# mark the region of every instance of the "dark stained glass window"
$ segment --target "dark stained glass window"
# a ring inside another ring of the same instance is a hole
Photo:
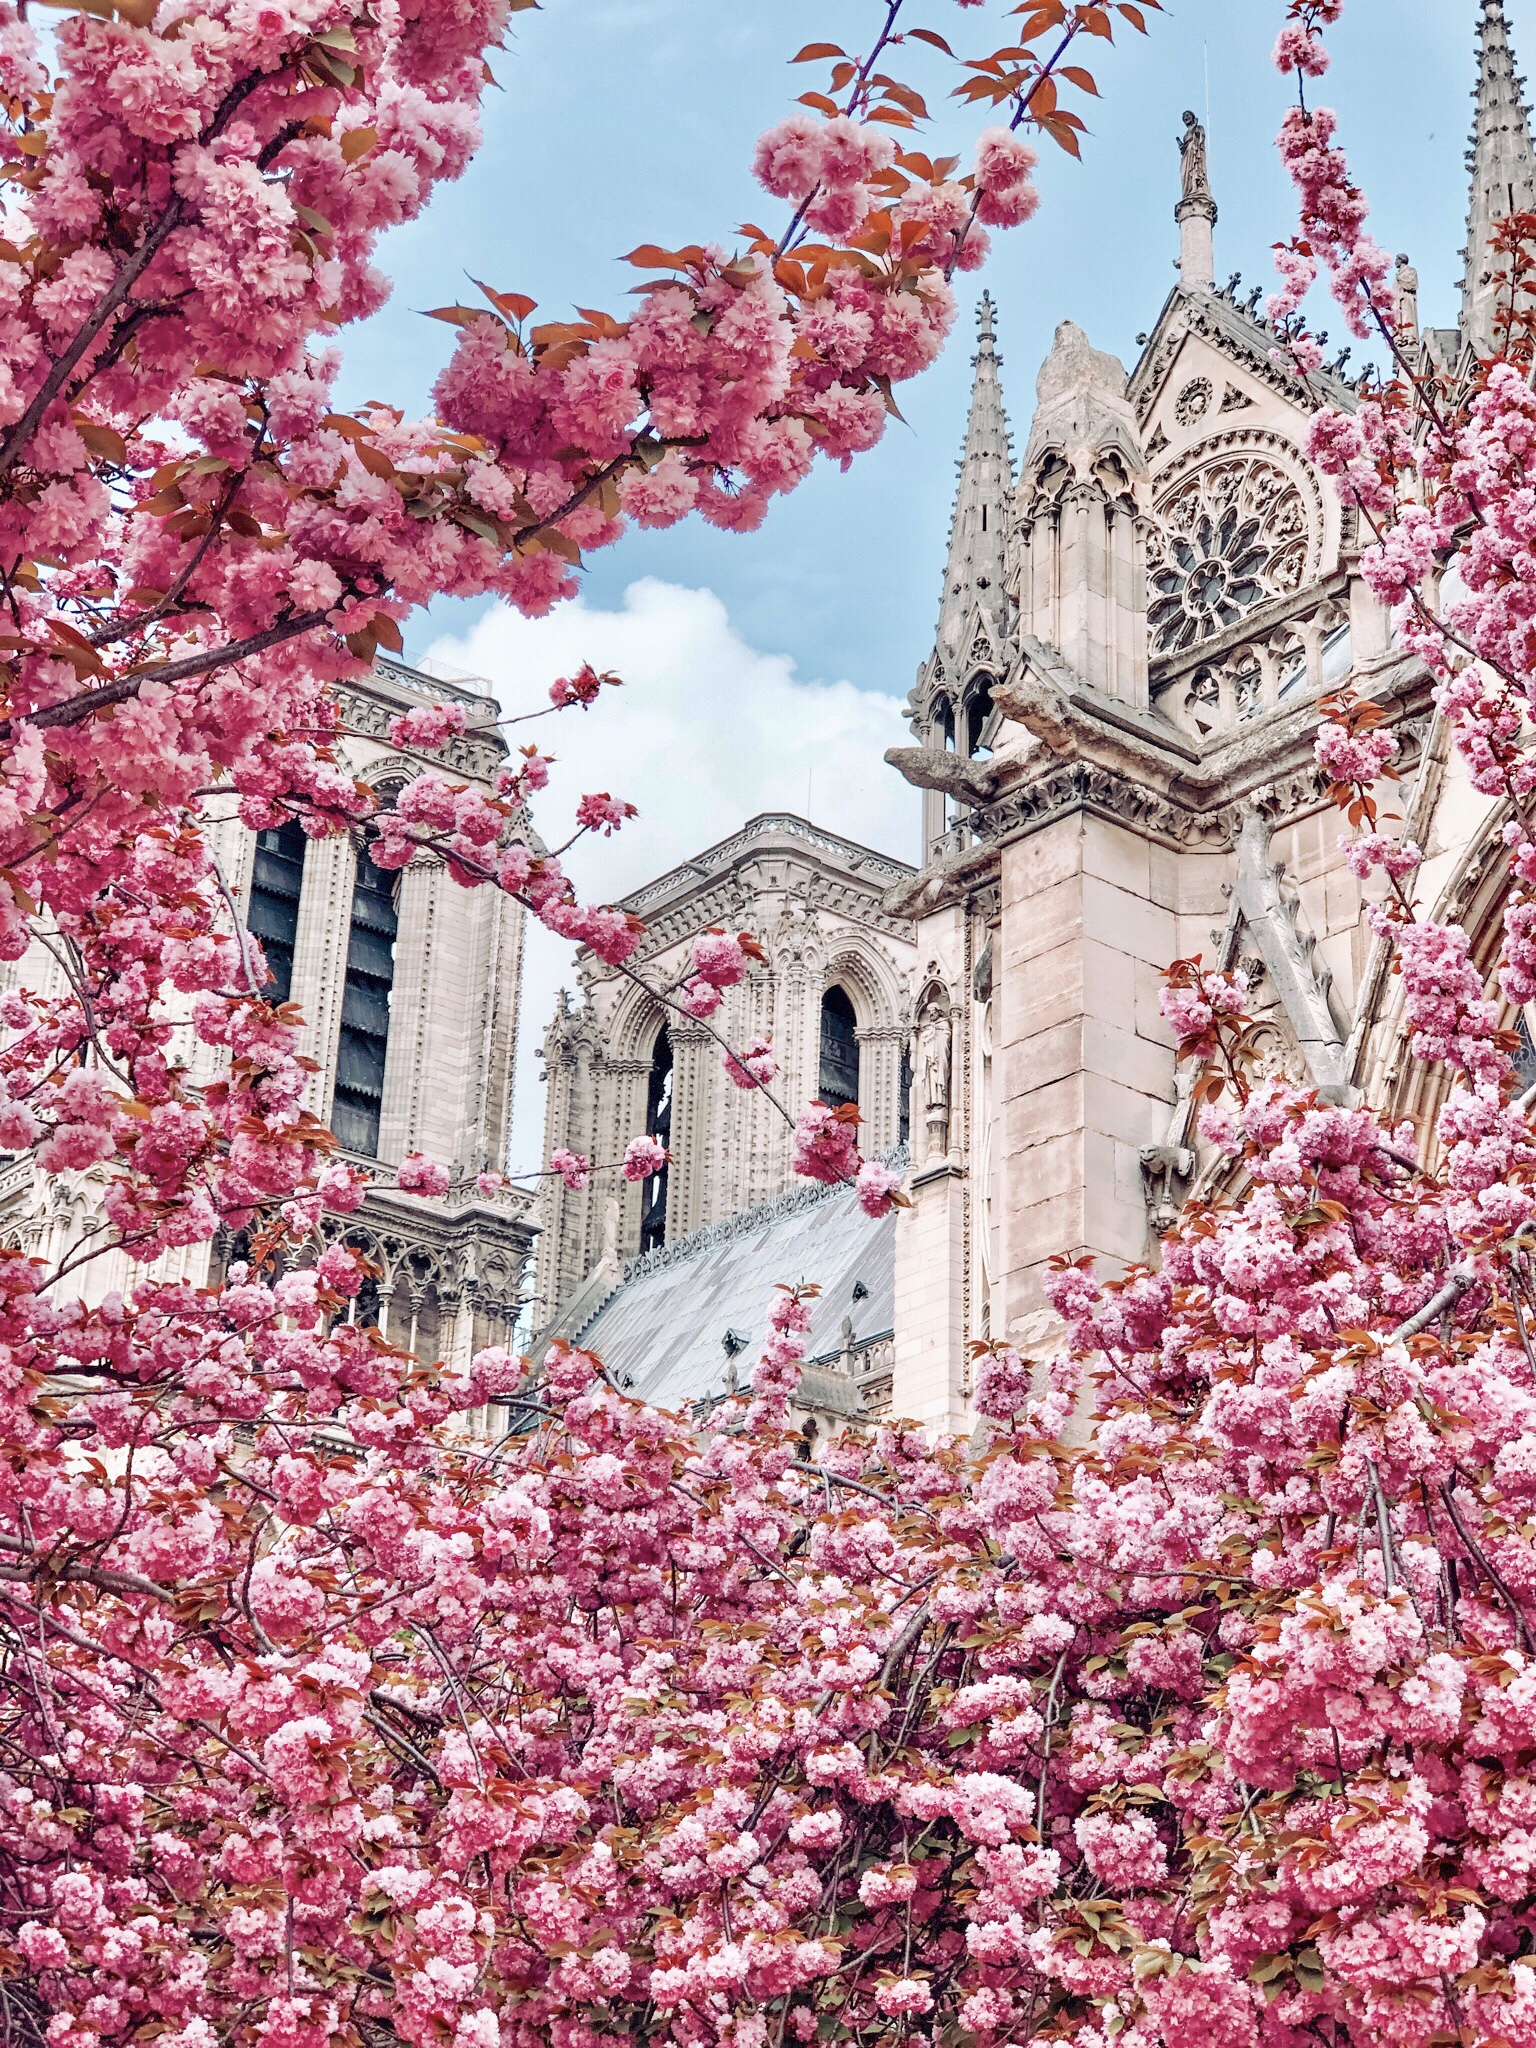
[[[667,1146],[671,1143],[674,1068],[672,1048],[668,1032],[664,1027],[657,1040],[649,1079],[645,1131]],[[666,1163],[642,1184],[641,1251],[649,1251],[665,1242],[668,1189],[668,1169]]]
[[[859,1095],[859,1047],[853,1005],[844,990],[835,986],[826,992],[821,1007],[819,1076],[818,1095],[820,1100],[834,1108],[847,1104],[857,1104]]]
[[[247,922],[251,934],[259,940],[270,972],[265,997],[274,1004],[290,998],[307,835],[297,821],[292,819],[280,827],[262,831],[257,838]]]
[[[332,1110],[332,1128],[340,1144],[354,1152],[377,1157],[389,1029],[397,919],[394,874],[376,866],[366,848],[358,854],[343,996],[336,1080]]]

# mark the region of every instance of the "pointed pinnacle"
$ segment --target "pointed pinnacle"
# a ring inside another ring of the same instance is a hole
[[[1536,208],[1536,158],[1527,114],[1521,99],[1502,0],[1481,0],[1477,32],[1477,79],[1473,90],[1474,112],[1468,155],[1471,174],[1462,298],[1462,335],[1484,351],[1492,345],[1496,293],[1491,274],[1499,266],[1491,247],[1495,225],[1511,213]]]

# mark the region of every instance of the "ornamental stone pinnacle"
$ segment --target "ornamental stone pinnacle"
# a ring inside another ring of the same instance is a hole
[[[1474,117],[1467,159],[1471,177],[1460,327],[1463,342],[1486,354],[1492,350],[1498,294],[1494,274],[1507,266],[1492,247],[1496,224],[1516,212],[1536,211],[1536,153],[1533,149],[1528,109],[1522,99],[1502,0],[1483,0],[1478,33],[1478,74],[1473,91]]]
[[[978,343],[967,432],[960,462],[936,639],[939,653],[963,654],[962,642],[974,612],[983,611],[992,625],[994,642],[1001,641],[1005,607],[1004,564],[1013,486],[1011,439],[998,376],[1000,362],[995,345],[993,300],[984,292],[977,309]]]

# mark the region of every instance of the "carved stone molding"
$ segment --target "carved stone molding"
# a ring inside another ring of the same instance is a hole
[[[444,748],[432,751],[431,762],[442,762],[456,772],[483,781],[489,781],[507,751],[498,733],[490,732],[481,737],[470,734],[453,738]],[[385,701],[356,687],[337,685],[334,694],[341,720],[348,729],[387,744],[389,724],[406,706]],[[401,767],[413,775],[427,765],[425,758],[402,759]]]
[[[1068,760],[971,816],[972,828],[983,842],[998,842],[1041,827],[1074,810],[1086,809],[1113,821],[1125,823],[1175,849],[1214,850],[1233,846],[1242,821],[1237,804],[1223,805],[1212,811],[1189,808],[1102,765]]]
[[[1140,425],[1145,425],[1186,339],[1192,334],[1202,338],[1249,375],[1303,411],[1311,411],[1305,387],[1289,368],[1272,360],[1278,338],[1267,322],[1215,294],[1174,286],[1149,345],[1130,375],[1129,391]],[[1326,371],[1317,372],[1312,381],[1328,402],[1351,406],[1356,400],[1352,388]]]
[[[913,871],[908,864],[879,853],[813,825],[794,814],[766,814],[752,819],[738,832],[625,897],[623,907],[643,915],[646,907],[682,890],[689,891],[690,902],[697,903],[697,884],[715,877],[742,856],[766,853],[761,843],[768,833],[782,834],[832,858],[848,876],[868,877],[872,896]]]

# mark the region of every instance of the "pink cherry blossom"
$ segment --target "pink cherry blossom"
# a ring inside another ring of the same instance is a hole
[[[857,1144],[857,1113],[835,1110],[820,1102],[815,1102],[802,1111],[795,1125],[792,1154],[794,1172],[804,1177],[823,1182],[836,1182],[855,1179],[861,1165]]]
[[[412,1153],[404,1158],[396,1172],[396,1183],[403,1191],[428,1196],[437,1196],[446,1192],[450,1183],[450,1177],[446,1169],[419,1153]]]
[[[549,1170],[560,1177],[566,1187],[574,1191],[581,1191],[589,1184],[591,1173],[591,1162],[589,1158],[573,1152],[566,1148],[557,1148],[550,1155]]]
[[[736,1087],[743,1089],[763,1087],[772,1082],[778,1071],[778,1063],[768,1040],[758,1035],[737,1051],[727,1050],[722,1055],[722,1063],[728,1076]]]
[[[640,1136],[630,1140],[626,1148],[622,1164],[623,1178],[632,1182],[641,1182],[660,1172],[669,1157],[666,1147],[655,1137]]]

